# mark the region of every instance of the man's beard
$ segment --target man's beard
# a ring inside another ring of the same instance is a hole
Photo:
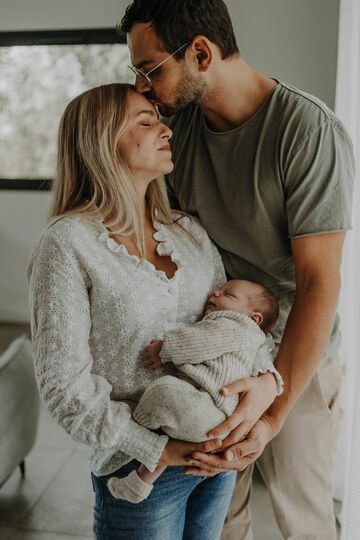
[[[207,88],[207,85],[205,81],[200,79],[195,79],[191,74],[188,68],[184,67],[177,89],[177,94],[173,103],[163,103],[159,101],[157,107],[161,115],[165,117],[171,116],[181,111],[191,105],[198,103],[205,93]],[[154,101],[159,99],[151,91],[144,94],[149,100]]]

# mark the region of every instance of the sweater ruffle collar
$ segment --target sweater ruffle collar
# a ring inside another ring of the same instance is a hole
[[[161,256],[170,256],[171,260],[174,262],[177,268],[173,277],[169,278],[164,271],[158,269],[148,260],[139,258],[137,255],[130,255],[125,245],[117,242],[111,237],[108,230],[103,223],[102,219],[96,220],[96,225],[100,232],[98,236],[98,241],[106,246],[109,251],[118,255],[122,255],[128,258],[135,266],[140,266],[157,275],[165,281],[170,282],[177,280],[182,264],[178,253],[176,247],[168,234],[167,227],[166,225],[156,221],[153,224],[155,231],[153,237],[157,244],[156,251]]]

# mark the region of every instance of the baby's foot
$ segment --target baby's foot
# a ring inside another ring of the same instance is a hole
[[[143,481],[138,475],[136,470],[133,470],[128,476],[123,478],[111,477],[108,481],[107,485],[112,495],[116,498],[122,499],[134,503],[139,503],[147,498],[152,490],[153,486]]]

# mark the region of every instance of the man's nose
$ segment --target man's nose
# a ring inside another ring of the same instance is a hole
[[[217,297],[221,295],[221,291],[219,290],[215,290],[213,294],[214,294],[215,297]]]

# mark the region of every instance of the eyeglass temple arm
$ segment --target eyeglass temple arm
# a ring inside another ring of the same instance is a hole
[[[147,76],[153,72],[155,70],[162,65],[168,60],[172,57],[178,52],[190,43],[190,41],[184,44],[175,51],[156,66],[151,70],[145,73],[143,73]]]

